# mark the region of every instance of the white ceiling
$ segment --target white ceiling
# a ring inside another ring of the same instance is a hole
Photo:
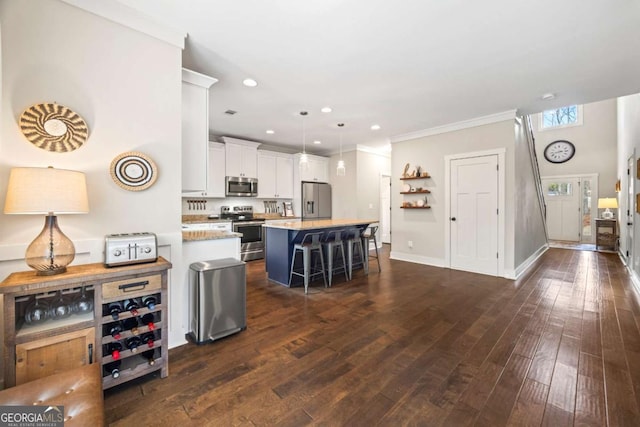
[[[343,142],[345,148],[361,145],[380,146],[399,135],[515,109],[525,114],[574,103],[585,103],[640,92],[640,0],[545,0],[531,1],[495,0],[401,0],[119,0],[124,4],[139,10],[155,20],[188,33],[182,65],[220,80],[210,91],[210,133],[232,136],[301,150],[302,128],[301,109],[310,112],[305,120],[307,151],[322,154],[337,152],[339,138],[336,124],[344,121]],[[242,81],[249,76],[260,83],[255,89],[243,86]],[[551,101],[540,100],[545,92],[558,95]],[[228,108],[239,112],[234,117],[223,114]],[[323,106],[333,107],[333,113],[320,113]],[[380,124],[381,130],[371,131],[372,124]],[[315,138],[322,141],[321,145],[310,144]],[[273,129],[276,134],[266,135],[266,129]]]

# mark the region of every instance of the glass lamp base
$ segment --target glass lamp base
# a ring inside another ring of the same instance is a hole
[[[602,218],[605,219],[613,219],[614,215],[612,211],[608,210],[610,209],[608,207],[602,214]]]
[[[66,272],[67,266],[72,262],[75,257],[75,248],[72,242],[59,228],[57,222],[57,217],[54,215],[48,215],[45,219],[45,225],[41,232],[28,247],[25,256],[27,265],[35,270],[37,275],[42,275],[47,276],[60,274]]]

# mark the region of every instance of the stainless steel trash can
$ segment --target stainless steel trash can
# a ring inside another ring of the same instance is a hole
[[[190,317],[190,331],[186,336],[197,344],[201,344],[213,341],[241,331],[246,329],[246,266],[244,262],[231,258],[192,263],[189,269]]]

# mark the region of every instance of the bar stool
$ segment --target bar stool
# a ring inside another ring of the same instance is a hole
[[[347,247],[347,264],[349,280],[353,279],[352,278],[353,267],[360,265],[362,265],[366,274],[368,274],[368,268],[362,243],[361,232],[359,228],[348,228],[344,234]],[[358,258],[355,257],[357,252]]]
[[[361,236],[363,241],[363,245],[367,256],[367,263],[369,263],[370,258],[376,258],[379,271],[380,272],[381,270],[379,258],[378,251],[376,236],[377,231],[380,226],[374,225],[369,225],[363,232]],[[370,240],[373,239],[375,250],[376,255],[372,256],[369,254],[370,250]]]
[[[345,231],[343,228],[338,230],[333,230],[328,232],[323,240],[322,244],[326,254],[327,264],[328,286],[332,287],[332,277],[334,272],[343,270],[345,275],[345,279],[349,280],[345,255],[344,247],[342,239],[342,235]],[[342,264],[334,265],[335,257],[338,253],[339,250],[342,258]]]
[[[289,282],[289,286],[291,286],[292,276],[297,275],[304,278],[304,282],[305,294],[307,294],[309,282],[312,277],[321,274],[326,288],[327,284],[325,273],[324,259],[322,251],[322,247],[320,239],[324,232],[307,233],[300,243],[294,244],[294,250],[292,256]],[[314,251],[319,253],[321,264],[321,269],[312,271],[311,266],[311,258]],[[301,273],[294,270],[295,261],[298,251],[302,252],[303,256],[303,272]]]

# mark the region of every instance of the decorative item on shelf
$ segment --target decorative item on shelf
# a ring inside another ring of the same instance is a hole
[[[417,201],[417,206],[420,207],[424,207],[426,203],[426,200],[423,200],[421,199]]]
[[[71,263],[75,257],[75,248],[71,240],[62,232],[58,226],[56,214],[77,214],[89,212],[85,175],[81,172],[59,169],[49,168],[13,168],[10,174],[5,203],[4,214],[45,214],[45,225],[41,232],[26,249],[26,263],[35,270],[37,275],[52,275],[64,273],[67,265]]]
[[[618,208],[617,198],[598,198],[598,209],[605,209],[605,212],[602,213],[602,219],[613,219],[614,213],[609,210]]]
[[[414,187],[413,186],[410,190],[410,192],[416,192],[416,188]]]
[[[340,137],[339,146],[340,158],[337,164],[337,176],[345,176],[346,172],[345,163],[342,157],[342,130],[344,126],[344,123],[338,123],[337,125],[340,129]]]
[[[53,152],[68,152],[73,151],[81,147],[88,137],[88,128],[83,118],[73,111],[66,107],[55,103],[40,103],[27,108],[21,115],[19,121],[22,133],[36,147]]]
[[[110,170],[111,176],[115,183],[122,188],[129,191],[140,191],[145,190],[153,185],[157,179],[158,172],[157,167],[151,158],[140,152],[126,152],[115,157],[111,163]]]
[[[300,111],[300,115],[302,118],[302,144],[303,148],[302,153],[299,160],[299,168],[304,171],[308,170],[309,166],[309,160],[308,156],[306,152],[306,138],[305,119],[308,114],[309,113],[305,111]]]
[[[404,168],[402,176],[403,178],[407,178],[409,176],[408,171],[410,164],[408,163],[407,162]]]
[[[410,176],[413,177],[417,176],[416,175],[416,172],[417,171],[413,170]]]
[[[423,177],[427,178],[430,177],[430,176],[427,171],[423,171],[425,170],[422,171],[420,176]]]
[[[412,189],[411,185],[409,184],[404,184],[402,190],[404,192],[410,192]]]

